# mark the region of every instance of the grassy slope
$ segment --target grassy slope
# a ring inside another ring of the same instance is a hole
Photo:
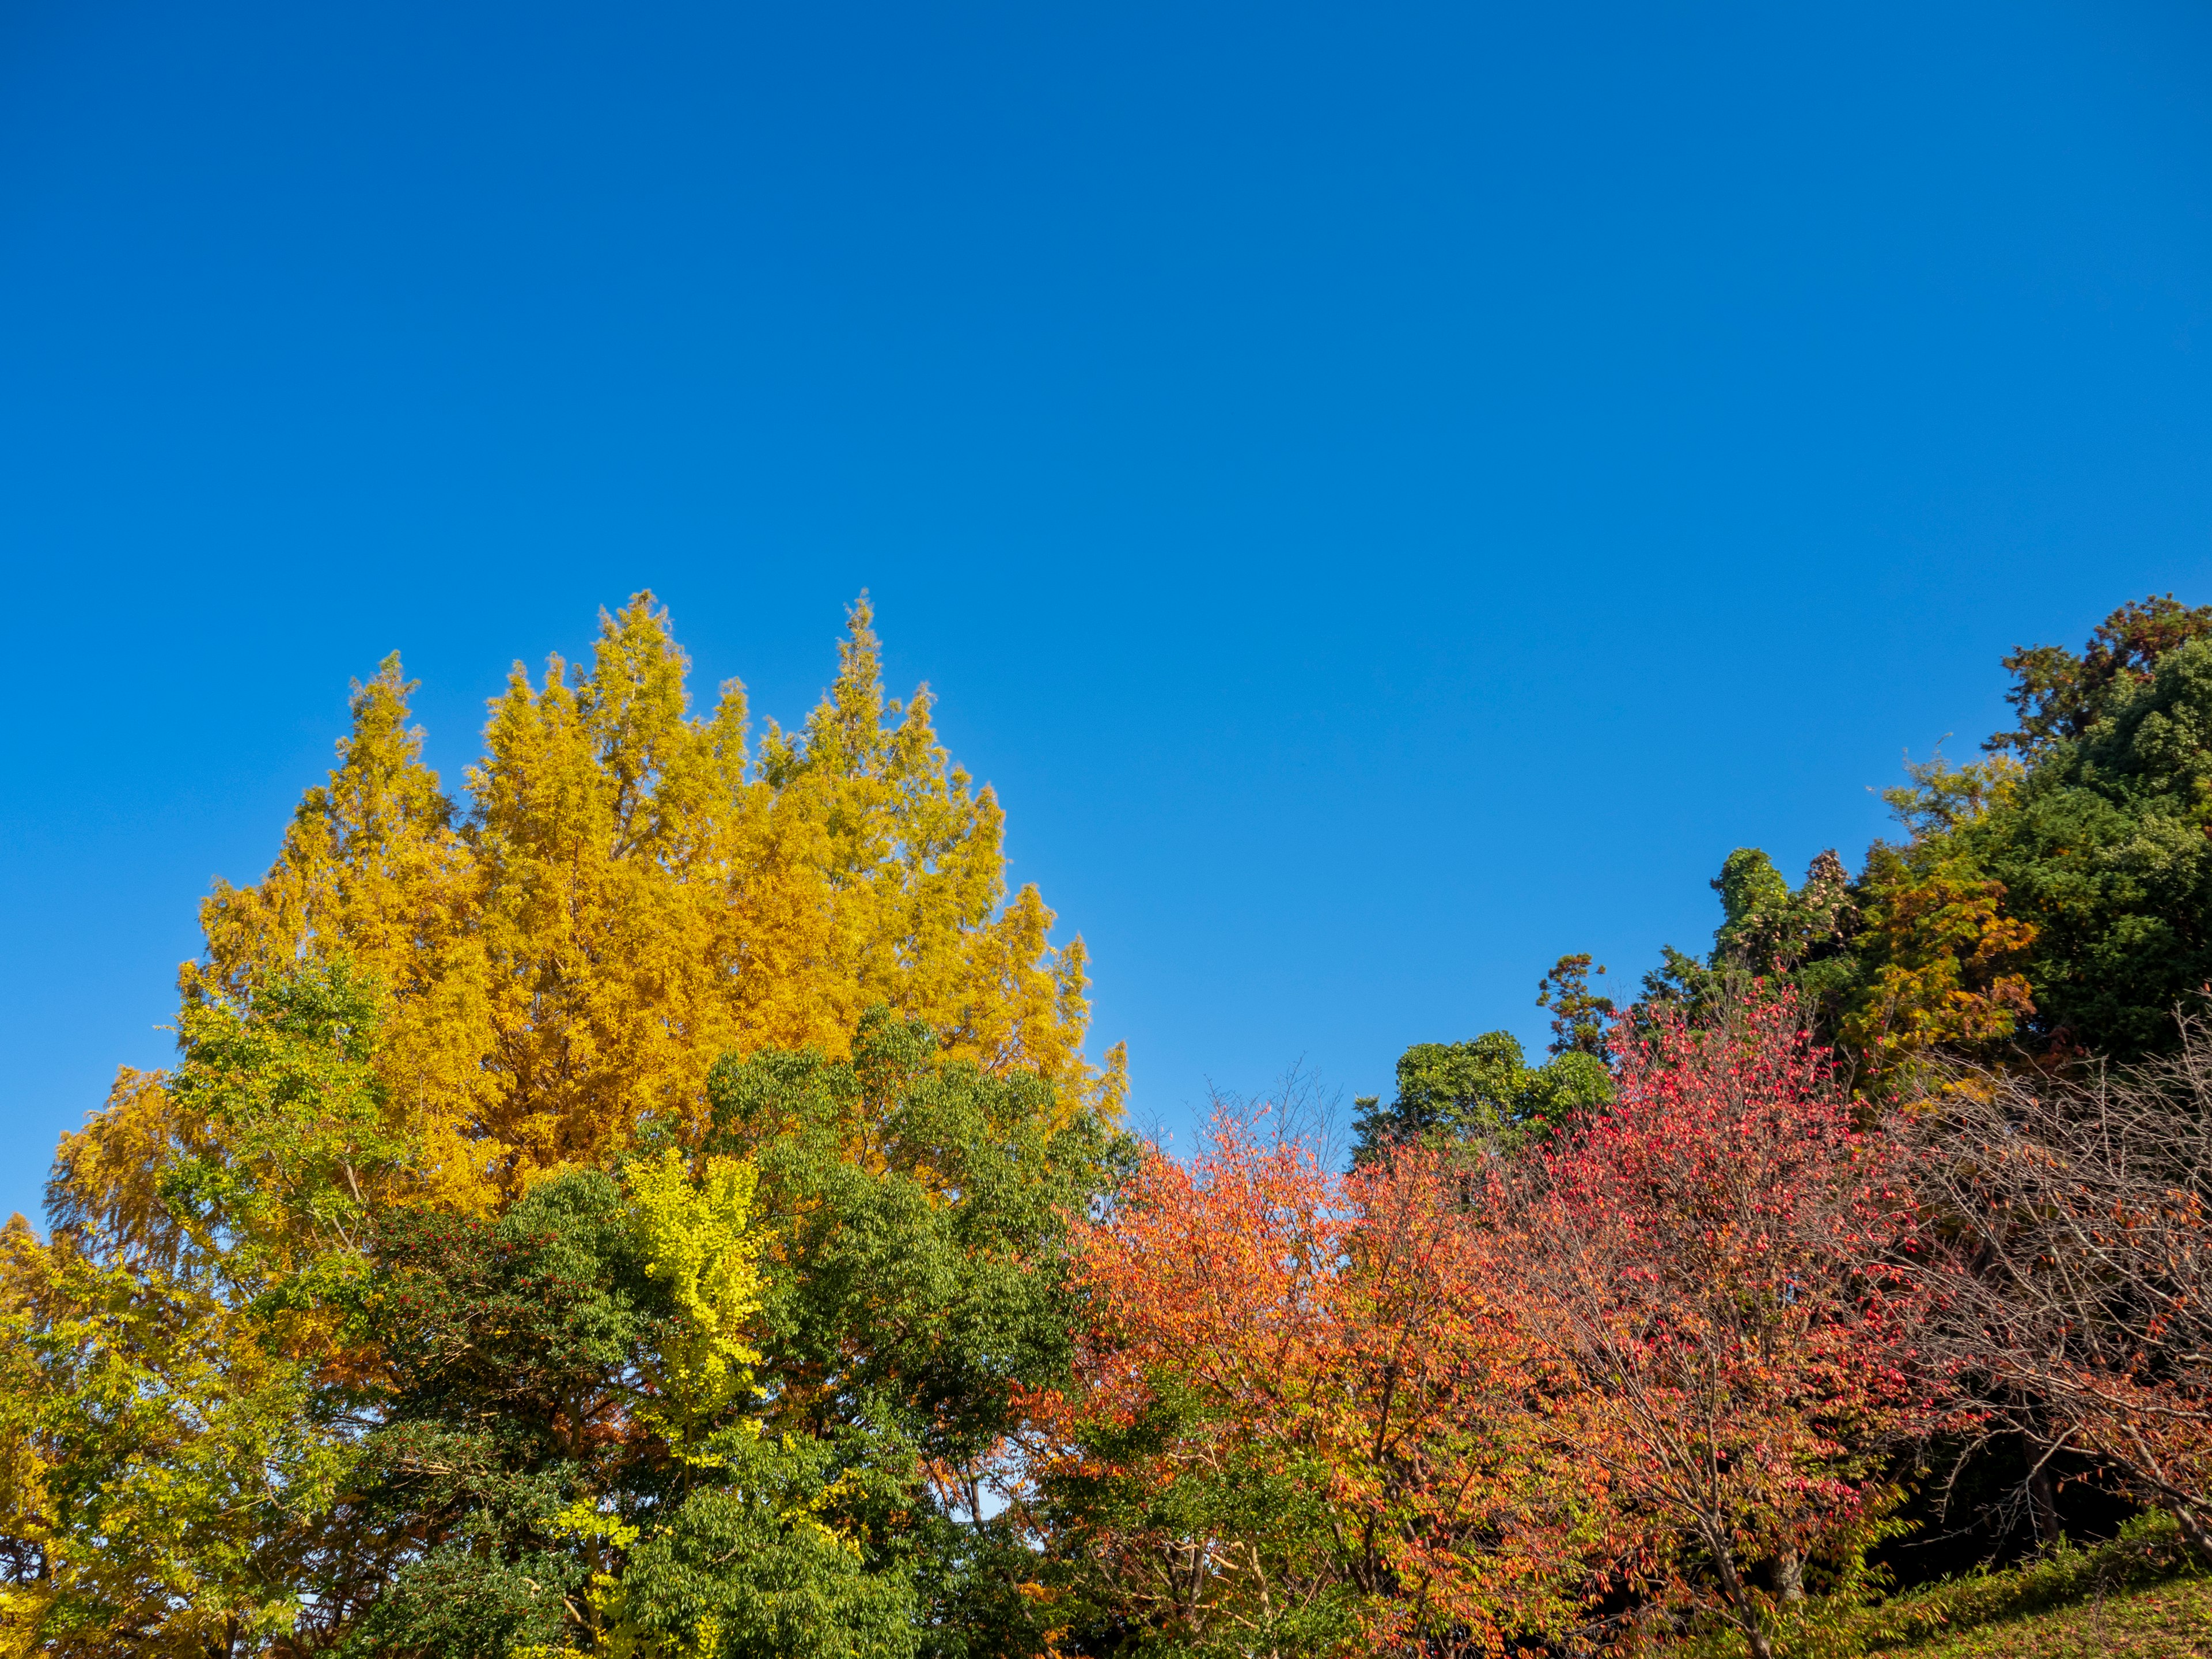
[[[1847,1609],[1814,1604],[1808,1624],[1777,1633],[1776,1650],[1787,1659],[1839,1659],[1847,1655],[1883,1656],[1883,1659],[2081,1659],[2111,1654],[2126,1659],[2212,1659],[2212,1580],[2184,1552],[2171,1518],[2154,1512],[2130,1522],[2118,1538],[2084,1548],[2063,1543],[2049,1553],[2011,1567],[1926,1583],[1894,1597]],[[1738,1655],[1741,1647],[1711,1638],[1680,1650],[1705,1659]]]
[[[2125,1594],[2009,1619],[1883,1652],[1910,1659],[2212,1659],[2212,1579],[2185,1578],[2139,1589]]]

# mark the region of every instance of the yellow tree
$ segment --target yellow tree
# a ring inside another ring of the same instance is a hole
[[[380,1211],[497,1211],[550,1171],[605,1162],[649,1119],[682,1140],[704,1131],[708,1071],[726,1053],[804,1047],[845,1060],[865,1012],[878,1004],[935,1027],[941,1051],[994,1073],[1041,1073],[1063,1115],[1119,1100],[1121,1050],[1094,1071],[1081,1054],[1088,1011],[1081,945],[1051,945],[1052,915],[1032,888],[1006,898],[1000,806],[951,762],[931,726],[928,694],[888,701],[866,599],[854,609],[836,680],[799,731],[769,728],[750,758],[743,689],[732,681],[697,715],[666,613],[645,593],[603,623],[590,665],[514,672],[492,712],[463,810],[426,764],[398,657],[356,689],[337,768],[301,800],[271,869],[253,885],[219,884],[203,908],[205,955],[180,969],[179,1062],[167,1073],[123,1073],[106,1108],[61,1146],[49,1194],[57,1236],[46,1244],[20,1228],[1,1241],[0,1653],[54,1649],[63,1630],[153,1652],[217,1651],[287,1626],[298,1607],[291,1557],[345,1462],[320,1405],[374,1382],[377,1357],[349,1349],[331,1290],[358,1282]],[[692,1299],[714,1325],[693,1361],[706,1387],[744,1358],[742,1289],[727,1252],[694,1263]]]
[[[2014,801],[2023,775],[2020,765],[2005,757],[1954,769],[1938,757],[1908,768],[1913,783],[1884,793],[1911,838],[1903,845],[1875,844],[1862,880],[1863,929],[1857,945],[1866,976],[1842,1023],[1843,1041],[1859,1055],[1866,1086],[1895,1089],[1923,1073],[1931,1054],[1942,1049],[1984,1052],[2014,1036],[2021,1022],[2036,1012],[2024,963],[2039,929],[2006,909],[2006,889],[1975,859],[1972,832]]]
[[[709,1067],[720,1054],[780,1046],[845,1057],[861,1012],[878,1001],[937,1029],[945,1051],[996,1073],[1033,1068],[1073,1100],[1118,1098],[1121,1051],[1094,1072],[1080,1051],[1088,1017],[1082,943],[1051,945],[1052,915],[1032,887],[1006,900],[1001,812],[994,796],[952,764],[933,729],[926,687],[904,704],[885,698],[868,604],[855,605],[836,680],[799,731],[767,726],[757,763],[748,757],[744,690],[731,681],[706,715],[690,711],[685,658],[648,592],[602,621],[590,667],[553,661],[536,682],[519,665],[495,702],[464,813],[446,796],[407,720],[410,691],[395,655],[354,693],[352,728],[327,783],[307,792],[268,875],[252,887],[220,884],[204,907],[206,958],[181,970],[186,998],[244,997],[264,977],[313,958],[343,958],[383,989],[378,1057],[392,1121],[422,1148],[422,1195],[467,1209],[498,1204],[543,1170],[596,1160],[647,1118],[696,1122]],[[146,1111],[146,1079],[131,1079],[131,1107],[86,1132],[121,1135]],[[99,1147],[79,1144],[77,1166],[105,1167]]]

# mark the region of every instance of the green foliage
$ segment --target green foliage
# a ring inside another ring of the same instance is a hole
[[[1601,964],[1593,968],[1594,956],[1587,952],[1561,956],[1539,984],[1538,1006],[1553,1010],[1551,1054],[1578,1052],[1604,1061],[1607,1055],[1607,1022],[1617,1011],[1612,1000],[1590,991],[1588,979],[1593,971],[1601,977],[1608,970]]]
[[[1502,1144],[1522,1137],[1542,1134],[1575,1112],[1601,1104],[1611,1097],[1610,1075],[1602,1058],[1577,1048],[1567,1048],[1540,1067],[1529,1067],[1517,1038],[1500,1030],[1461,1043],[1418,1043],[1407,1049],[1396,1064],[1397,1094],[1386,1108],[1376,1097],[1358,1099],[1353,1162],[1363,1166],[1376,1161],[1389,1145],[1401,1139],[1438,1145]]]
[[[1568,1049],[1525,1075],[1517,1103],[1520,1124],[1528,1130],[1545,1130],[1565,1122],[1575,1115],[1593,1110],[1611,1102],[1613,1094],[1612,1075],[1603,1059],[1578,1049]]]
[[[495,1222],[426,1213],[395,1218],[380,1251],[379,1274],[356,1293],[361,1333],[374,1338],[391,1378],[352,1487],[325,1522],[316,1612],[347,1652],[501,1656],[530,1648],[689,1652],[714,1624],[726,1653],[908,1651],[908,1602],[895,1562],[856,1544],[850,1510],[886,1483],[855,1475],[877,1449],[864,1444],[763,1443],[753,1400],[713,1405],[672,1357],[702,1352],[699,1279],[667,1273],[672,1205],[657,1160],[647,1180],[623,1183],[600,1171],[575,1171],[541,1183]],[[728,1224],[730,1185],[710,1166],[690,1195],[696,1231],[712,1237]],[[812,1646],[792,1650],[752,1640],[798,1618],[815,1632]],[[749,1261],[753,1241],[741,1236],[725,1247]],[[701,1565],[718,1555],[725,1565],[717,1577]]]
[[[2124,604],[2097,627],[2081,656],[2051,646],[2016,648],[2002,664],[2015,678],[2008,697],[2021,723],[2016,730],[1991,736],[1984,747],[1992,751],[2009,750],[2024,759],[2035,757],[2057,743],[2081,738],[2128,691],[2150,677],[2157,660],[2190,641],[2212,635],[2212,606],[2186,608],[2168,594]]]
[[[578,1170],[542,1182],[497,1218],[416,1212],[392,1216],[379,1237],[377,1272],[351,1287],[355,1337],[385,1368],[355,1480],[320,1531],[312,1618],[348,1652],[400,1655],[556,1653],[882,1656],[1017,1653],[1042,1639],[1022,1592],[1035,1560],[1001,1478],[1020,1392],[1064,1375],[1075,1316],[1063,1273],[1066,1223],[1102,1188],[1119,1143],[1087,1115],[1062,1127],[1050,1085],[938,1060],[928,1029],[876,1010],[865,1019],[850,1061],[768,1052],[716,1066],[703,1145],[688,1158],[672,1143],[636,1154],[616,1173]]]
[[[373,1200],[407,1169],[411,1145],[387,1109],[387,1091],[371,1060],[380,1020],[379,988],[341,959],[269,977],[242,999],[202,993],[187,1000],[179,1018],[180,1060],[167,1085],[184,1135],[158,1180],[166,1210],[232,1286],[306,1305],[322,1293],[317,1281],[353,1272],[363,1257]]]
[[[2185,608],[2169,597],[2124,605],[2106,618],[2080,656],[2051,647],[2008,656],[2021,726],[1990,739],[1995,759],[1963,767],[1936,759],[1910,768],[1910,785],[1887,793],[1907,838],[1872,849],[1847,919],[1856,975],[1840,979],[1843,1038],[1861,1053],[1872,1079],[1894,1079],[1925,1051],[1947,1048],[1998,1060],[2020,1044],[2060,1059],[2091,1054],[2124,1062],[2169,1048],[2178,1036],[2172,1013],[2212,978],[2212,607]]]
[[[1176,1656],[1176,1659],[1242,1659],[1254,1652],[1323,1655],[1355,1651],[1364,1599],[1357,1581],[1330,1570],[1343,1540],[1343,1518],[1328,1500],[1337,1473],[1316,1449],[1257,1440],[1235,1407],[1179,1378],[1154,1376],[1145,1407],[1124,1421],[1103,1413],[1085,1425],[1079,1458],[1045,1481],[1044,1503],[1056,1536],[1145,1540],[1155,1547],[1126,1566],[1139,1585],[1139,1598],[1074,1552],[1058,1553],[1046,1569],[1060,1601],[1058,1616],[1080,1653]],[[1218,1579],[1242,1577],[1251,1585],[1226,1617],[1192,1617],[1203,1589],[1220,1593]],[[1162,1465],[1182,1465],[1186,1478],[1163,1480]],[[1150,1618],[1133,1600],[1152,1601]]]
[[[636,1651],[773,1656],[777,1659],[894,1659],[921,1650],[915,1586],[896,1556],[872,1549],[820,1517],[853,1503],[857,1485],[848,1473],[842,1490],[830,1476],[842,1449],[823,1442],[757,1440],[732,1458],[722,1480],[684,1495],[666,1525],[631,1552],[617,1590],[605,1600],[614,1626]]]
[[[2036,930],[2024,969],[2035,1006],[2032,1028],[2046,1041],[2126,1060],[2168,1047],[2175,1038],[2172,1009],[2212,978],[2212,640],[2194,637],[2158,658],[2147,676],[2121,675],[2108,684],[2080,736],[2050,741],[2014,790],[1944,833],[1963,860],[2002,888],[2006,912]]]
[[[179,1064],[167,1075],[124,1073],[106,1109],[62,1144],[48,1191],[48,1209],[59,1231],[94,1257],[160,1267],[232,1300],[304,1307],[359,1265],[375,1206],[407,1185],[415,1161],[413,1142],[372,1061],[382,1016],[380,988],[342,960],[299,964],[228,994],[190,978],[179,1025]]]
[[[767,1432],[830,1440],[865,1437],[902,1453],[912,1471],[900,1519],[880,1522],[909,1564],[929,1654],[1012,1653],[1042,1638],[1023,1589],[1036,1571],[1006,1455],[1020,1390],[1052,1385],[1065,1375],[1079,1316],[1065,1278],[1067,1229],[1133,1156],[1127,1142],[1085,1115],[1060,1128],[1050,1085],[1032,1075],[993,1079],[968,1064],[935,1062],[927,1029],[876,1010],[864,1019],[850,1065],[789,1053],[725,1063],[714,1075],[712,1147],[750,1150],[760,1167],[763,1199],[781,1239],[762,1322],[777,1392],[763,1415]]]
[[[2157,600],[2114,612],[2086,655],[2014,653],[2023,728],[1990,741],[2026,757],[1955,767],[1938,757],[1910,769],[1910,784],[1886,793],[1907,838],[1875,846],[1840,915],[1850,968],[1832,969],[1813,958],[1839,1034],[1877,1081],[1908,1076],[1921,1054],[1943,1048],[1997,1061],[2021,1044],[2058,1059],[2091,1054],[2125,1062],[2171,1048],[2177,1036],[2172,1012],[2212,979],[2212,608],[2192,612]]]
[[[1818,1659],[1827,1655],[1909,1650],[1961,1633],[1999,1626],[2038,1613],[2179,1581],[2203,1582],[2185,1551],[2170,1516],[2154,1512],[2130,1521],[2117,1539],[2085,1548],[2062,1540],[2051,1552],[2011,1568],[1977,1572],[1942,1580],[1882,1601],[1840,1601],[1787,1633],[1777,1645],[1782,1659]],[[1979,1650],[1989,1653],[2033,1651],[2026,1641],[2017,1635]]]
[[[14,1587],[6,1593],[8,1632],[52,1652],[198,1652],[257,1644],[289,1626],[301,1604],[299,1563],[314,1516],[328,1501],[350,1459],[343,1395],[316,1362],[331,1323],[325,1301],[360,1274],[373,1199],[407,1167],[408,1143],[388,1125],[385,1093],[368,1061],[378,1024],[376,989],[336,963],[270,975],[246,994],[187,1000],[179,1028],[180,1063],[167,1082],[126,1073],[109,1111],[64,1144],[51,1192],[56,1236],[44,1245],[21,1226],[8,1234],[0,1268],[0,1443],[9,1449],[0,1524]]]
[[[92,1261],[63,1238],[46,1247],[20,1227],[4,1237],[4,1299],[0,1299],[0,1547],[13,1583],[0,1593],[0,1651],[78,1656],[228,1652],[235,1642],[255,1646],[289,1627],[300,1605],[297,1554],[301,1534],[341,1478],[346,1456],[304,1365],[274,1356],[220,1302],[171,1273]]]
[[[1802,885],[1794,890],[1763,850],[1741,848],[1731,852],[1711,884],[1721,896],[1724,915],[1710,954],[1702,960],[1663,945],[1662,967],[1644,975],[1643,1001],[1700,1009],[1714,1000],[1730,976],[1783,980],[1791,984],[1824,1034],[1830,1036],[1863,975],[1850,945],[1858,931],[1858,899],[1843,862],[1832,849],[1816,855]]]

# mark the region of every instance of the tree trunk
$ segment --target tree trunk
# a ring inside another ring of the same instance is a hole
[[[2055,1486],[2047,1462],[2039,1462],[2034,1467],[2028,1483],[2033,1515],[2039,1549],[2046,1553],[2057,1548],[2060,1537],[2060,1528],[2056,1502]]]
[[[2173,1504],[2171,1508],[2185,1544],[2204,1566],[2212,1567],[2212,1534],[2209,1534],[2203,1521],[2192,1505]]]
[[[1714,1549],[1714,1558],[1723,1589],[1737,1615],[1740,1627],[1746,1638],[1752,1659],[1773,1659],[1771,1646],[1759,1622],[1758,1610],[1739,1576],[1731,1552],[1723,1544]],[[1714,1540],[1709,1533],[1708,1542]]]
[[[1802,1603],[1806,1598],[1803,1584],[1803,1559],[1794,1549],[1785,1552],[1778,1559],[1777,1570],[1778,1588],[1780,1600],[1786,1604]]]

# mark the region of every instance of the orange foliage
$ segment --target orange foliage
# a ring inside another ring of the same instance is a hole
[[[1113,1218],[1086,1232],[1080,1266],[1094,1320],[1072,1395],[1036,1402],[1050,1450],[1040,1471],[1061,1499],[1060,1542],[1109,1579],[1120,1602],[1187,1640],[1234,1639],[1248,1652],[1492,1650],[1505,1632],[1559,1632],[1571,1621],[1574,1539],[1589,1506],[1553,1419],[1531,1407],[1540,1380],[1491,1288],[1498,1277],[1492,1240],[1458,1201],[1462,1185],[1436,1154],[1413,1151],[1343,1181],[1326,1175],[1302,1148],[1261,1146],[1249,1126],[1224,1121],[1191,1167],[1150,1157]]]

